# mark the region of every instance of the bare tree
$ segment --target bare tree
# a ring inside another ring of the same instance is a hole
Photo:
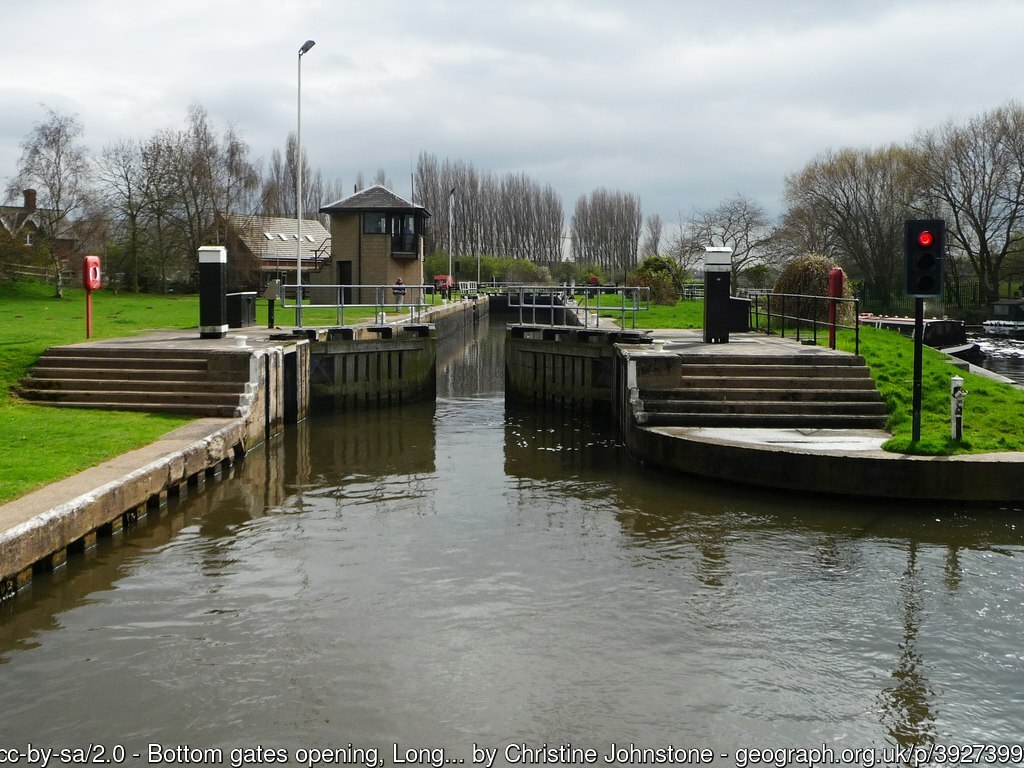
[[[810,254],[820,254],[838,260],[841,255],[839,242],[836,237],[834,229],[829,226],[824,204],[813,200],[804,200],[798,203],[794,203],[784,212],[772,238],[771,247],[773,253],[772,262],[781,265],[799,256]]]
[[[1006,261],[1016,250],[1015,240],[1024,223],[1024,110],[1020,105],[1010,104],[974,118],[964,125],[950,123],[922,135],[916,144],[921,156],[916,168],[931,203],[930,210],[945,217],[948,225],[948,245],[951,251],[967,260],[978,278],[985,301],[990,302],[998,298],[1000,281]]]
[[[707,247],[732,247],[732,271],[734,279],[747,269],[766,262],[769,255],[768,245],[772,234],[769,217],[764,208],[740,193],[713,208],[696,212],[689,223],[683,245],[690,250],[690,258],[699,258]]]
[[[79,141],[84,129],[76,116],[64,114],[44,106],[46,117],[44,121],[36,124],[20,144],[22,152],[18,165],[18,172],[7,188],[8,195],[12,196],[25,189],[36,189],[38,194],[38,211],[43,220],[42,245],[47,251],[53,273],[55,296],[63,297],[63,269],[70,265],[64,263],[64,259],[77,254],[86,233],[72,231],[84,214],[90,194],[91,175],[87,150]]]
[[[147,261],[151,263],[162,291],[168,291],[171,276],[187,266],[187,242],[183,239],[181,231],[174,223],[176,207],[176,169],[172,159],[175,132],[164,130],[156,133],[145,142],[142,149],[144,184],[143,191],[147,221]]]
[[[259,170],[256,164],[249,159],[250,148],[233,127],[229,126],[223,136],[221,147],[215,166],[216,207],[219,214],[236,213],[253,213],[258,206],[257,197],[261,182]],[[314,211],[319,207],[314,201]],[[223,243],[223,237],[218,240]]]
[[[913,171],[915,157],[906,147],[892,146],[868,151],[848,149],[828,153],[786,180],[786,198],[790,206],[786,219],[792,224],[798,223],[809,242],[819,245],[818,252],[836,257],[848,272],[883,294],[894,291],[897,287],[902,266],[903,221],[910,217],[921,196]]]
[[[372,184],[375,185],[380,185],[390,190],[394,189],[392,182],[388,177],[385,170],[382,168],[378,168],[374,177]]]
[[[655,256],[660,254],[663,231],[663,222],[659,214],[652,214],[647,217],[645,225],[645,234],[641,252],[643,256]]]
[[[197,105],[191,105],[185,129],[166,134],[167,142],[164,157],[168,164],[168,173],[162,178],[171,185],[172,205],[169,221],[186,243],[187,253],[194,258],[200,247],[216,240],[213,233],[216,206],[215,169],[218,150],[216,137],[205,110]]]
[[[147,210],[146,183],[142,146],[134,140],[121,140],[105,147],[97,163],[97,178],[101,185],[104,200],[114,219],[114,238],[121,247],[123,264],[129,276],[131,290],[137,293],[140,289],[140,271]]]
[[[560,198],[550,186],[542,186],[525,174],[510,173],[500,178],[477,169],[470,162],[446,160],[442,163],[433,155],[421,153],[415,173],[415,201],[432,212],[427,227],[428,249],[463,256],[491,255],[548,263],[558,262],[561,257],[561,235],[564,218]]]
[[[284,155],[277,149],[273,150],[267,173],[263,180],[261,196],[260,212],[264,215],[282,217],[295,217],[297,210],[296,204],[297,144],[296,135],[293,131],[287,136]],[[303,147],[301,160],[303,184],[303,218],[317,217],[319,208],[331,201],[328,197],[321,174],[311,169],[306,149]]]
[[[676,274],[680,275],[681,280],[691,275],[699,265],[704,255],[703,247],[694,241],[689,223],[685,221],[681,211],[678,214],[678,225],[675,233],[672,237],[668,246],[669,254],[676,266]]]

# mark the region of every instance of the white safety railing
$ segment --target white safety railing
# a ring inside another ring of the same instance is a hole
[[[421,322],[425,310],[442,302],[440,294],[433,285],[359,284],[309,285],[305,283],[302,287],[304,311],[308,309],[334,309],[336,313],[336,325],[344,325],[346,310],[373,308],[376,322],[386,322],[388,312],[408,312],[409,322]],[[298,284],[281,284],[278,296],[279,306],[285,309],[297,309],[296,297]]]
[[[557,285],[510,285],[503,287],[507,294],[510,309],[518,309],[520,323],[529,322],[533,323],[544,322],[552,325],[565,324],[564,312],[572,312],[584,327],[599,327],[601,314],[619,315],[619,327],[625,328],[629,318],[629,326],[636,329],[638,312],[650,310],[650,288],[630,286],[581,286],[561,284]]]

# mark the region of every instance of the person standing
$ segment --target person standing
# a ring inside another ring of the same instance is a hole
[[[396,306],[401,307],[403,304],[406,291],[402,278],[400,277],[395,280],[392,290],[396,302]]]

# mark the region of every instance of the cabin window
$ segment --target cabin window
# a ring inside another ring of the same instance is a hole
[[[380,213],[363,213],[363,232],[366,234],[385,234],[387,231],[387,215]]]
[[[992,309],[992,313],[994,317],[1008,317],[1010,314],[1010,306],[1003,304],[995,304]]]

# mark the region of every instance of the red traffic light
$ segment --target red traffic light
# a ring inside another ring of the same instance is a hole
[[[905,285],[907,295],[918,298],[924,298],[941,296],[943,289],[943,252],[945,248],[945,222],[941,219],[906,220],[904,227]]]

